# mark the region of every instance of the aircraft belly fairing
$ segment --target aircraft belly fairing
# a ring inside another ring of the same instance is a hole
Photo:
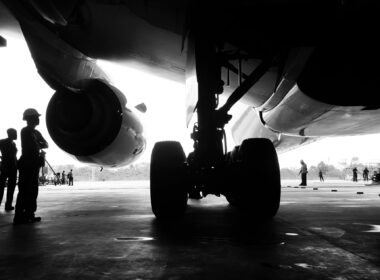
[[[292,135],[273,130],[268,126],[264,123],[259,114],[256,110],[251,107],[247,107],[245,111],[241,115],[235,122],[235,123],[232,127],[232,134],[234,141],[236,145],[241,145],[245,139],[254,138],[265,138],[270,140],[273,144],[277,152],[281,153],[286,152],[297,147],[316,141],[320,139],[320,137],[302,137],[298,135]]]
[[[367,110],[365,106],[342,106],[323,103],[305,95],[296,85],[281,102],[278,106],[270,111],[263,113],[263,118],[266,124],[274,130],[280,131],[287,134],[312,137],[319,136],[338,136],[359,135],[375,133],[380,131],[380,109]]]
[[[325,137],[363,135],[377,133],[380,131],[380,109],[367,110],[365,106],[340,106],[323,103],[304,94],[296,85],[281,101],[277,106],[270,110],[262,111],[258,108],[248,107],[246,111],[236,120],[232,129],[232,134],[236,143],[239,144],[245,139],[254,137],[271,139],[276,148],[279,152],[284,152],[310,142]]]

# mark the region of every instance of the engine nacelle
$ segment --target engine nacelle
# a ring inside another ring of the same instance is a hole
[[[46,115],[46,121],[48,130],[55,143],[63,150],[82,162],[107,167],[119,167],[133,162],[142,154],[146,146],[146,141],[143,135],[143,127],[136,114],[131,110],[126,107],[127,101],[124,95],[116,88],[101,80],[95,79],[88,79],[80,82],[79,90],[71,90],[67,89],[57,90],[49,102]]]

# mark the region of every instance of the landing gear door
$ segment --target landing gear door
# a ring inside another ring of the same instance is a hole
[[[191,121],[195,111],[197,103],[198,97],[198,84],[196,72],[195,50],[194,45],[194,41],[192,36],[188,36],[187,39],[188,47],[187,51],[186,74],[186,122],[187,128]]]

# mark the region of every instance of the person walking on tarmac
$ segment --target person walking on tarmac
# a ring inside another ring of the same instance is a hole
[[[324,182],[324,180],[323,173],[321,169],[319,169],[319,176],[320,182]]]
[[[41,221],[41,218],[34,215],[37,208],[38,184],[38,177],[40,168],[45,164],[45,153],[42,149],[48,148],[48,144],[39,131],[34,128],[39,124],[39,120],[40,114],[34,108],[29,108],[23,112],[23,120],[27,121],[27,126],[22,129],[20,134],[21,136],[21,140],[22,154],[18,162],[19,174],[19,185],[18,183],[19,192],[17,197],[15,213],[13,224],[18,224]]]
[[[17,150],[16,146],[14,142],[17,138],[17,131],[12,128],[7,129],[8,138],[0,140],[0,150],[2,155],[2,159],[0,171],[0,206],[2,201],[4,193],[5,183],[8,178],[7,189],[7,195],[5,205],[5,211],[10,211],[15,209],[12,205],[14,192],[16,184],[17,174]]]
[[[301,182],[300,186],[307,186],[307,176],[308,170],[307,172],[307,167],[306,163],[302,160],[300,161],[301,165],[301,168],[299,172],[300,175],[301,173]]]

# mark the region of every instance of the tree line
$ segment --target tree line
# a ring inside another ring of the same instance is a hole
[[[366,166],[369,171],[369,176],[371,177],[375,171],[379,171],[380,164],[376,163],[367,164],[360,162],[359,157],[354,157],[350,160],[344,160],[339,163],[339,167],[329,164],[327,164],[322,161],[317,164],[317,166],[313,166],[308,167],[308,179],[319,179],[319,171],[321,170],[325,179],[332,179],[351,180],[353,173],[352,171],[355,166],[358,170],[360,180],[361,178],[362,172]],[[299,172],[300,168],[281,168],[281,179],[295,179],[299,178]]]
[[[83,167],[77,167],[73,165],[59,165],[51,166],[54,172],[62,174],[64,170],[66,174],[72,169],[73,171],[74,181],[112,181],[135,180],[149,180],[150,168],[150,163],[138,163],[136,164],[132,164],[126,167],[122,168],[115,169],[111,169],[87,166]],[[52,169],[48,166],[43,167],[49,176],[53,176],[53,173]]]
[[[150,172],[150,163],[143,162],[143,163],[132,164],[124,168],[112,169],[102,169],[98,167],[92,167],[88,166],[82,167],[76,167],[73,165],[59,165],[53,166],[54,171],[62,173],[63,170],[67,174],[72,168],[75,181],[111,181],[134,180],[149,180]],[[345,161],[339,162],[339,167],[326,163],[322,161],[315,166],[308,166],[308,179],[319,179],[319,170],[322,170],[325,179],[334,179],[351,180],[352,176],[352,170],[355,166],[359,171],[359,180],[361,177],[362,171],[366,166],[370,171],[369,175],[371,176],[375,170],[378,171],[378,164],[362,164],[356,156],[349,161]],[[280,170],[282,179],[299,179],[299,168],[281,168]],[[52,172],[47,165],[44,170],[52,177]]]

